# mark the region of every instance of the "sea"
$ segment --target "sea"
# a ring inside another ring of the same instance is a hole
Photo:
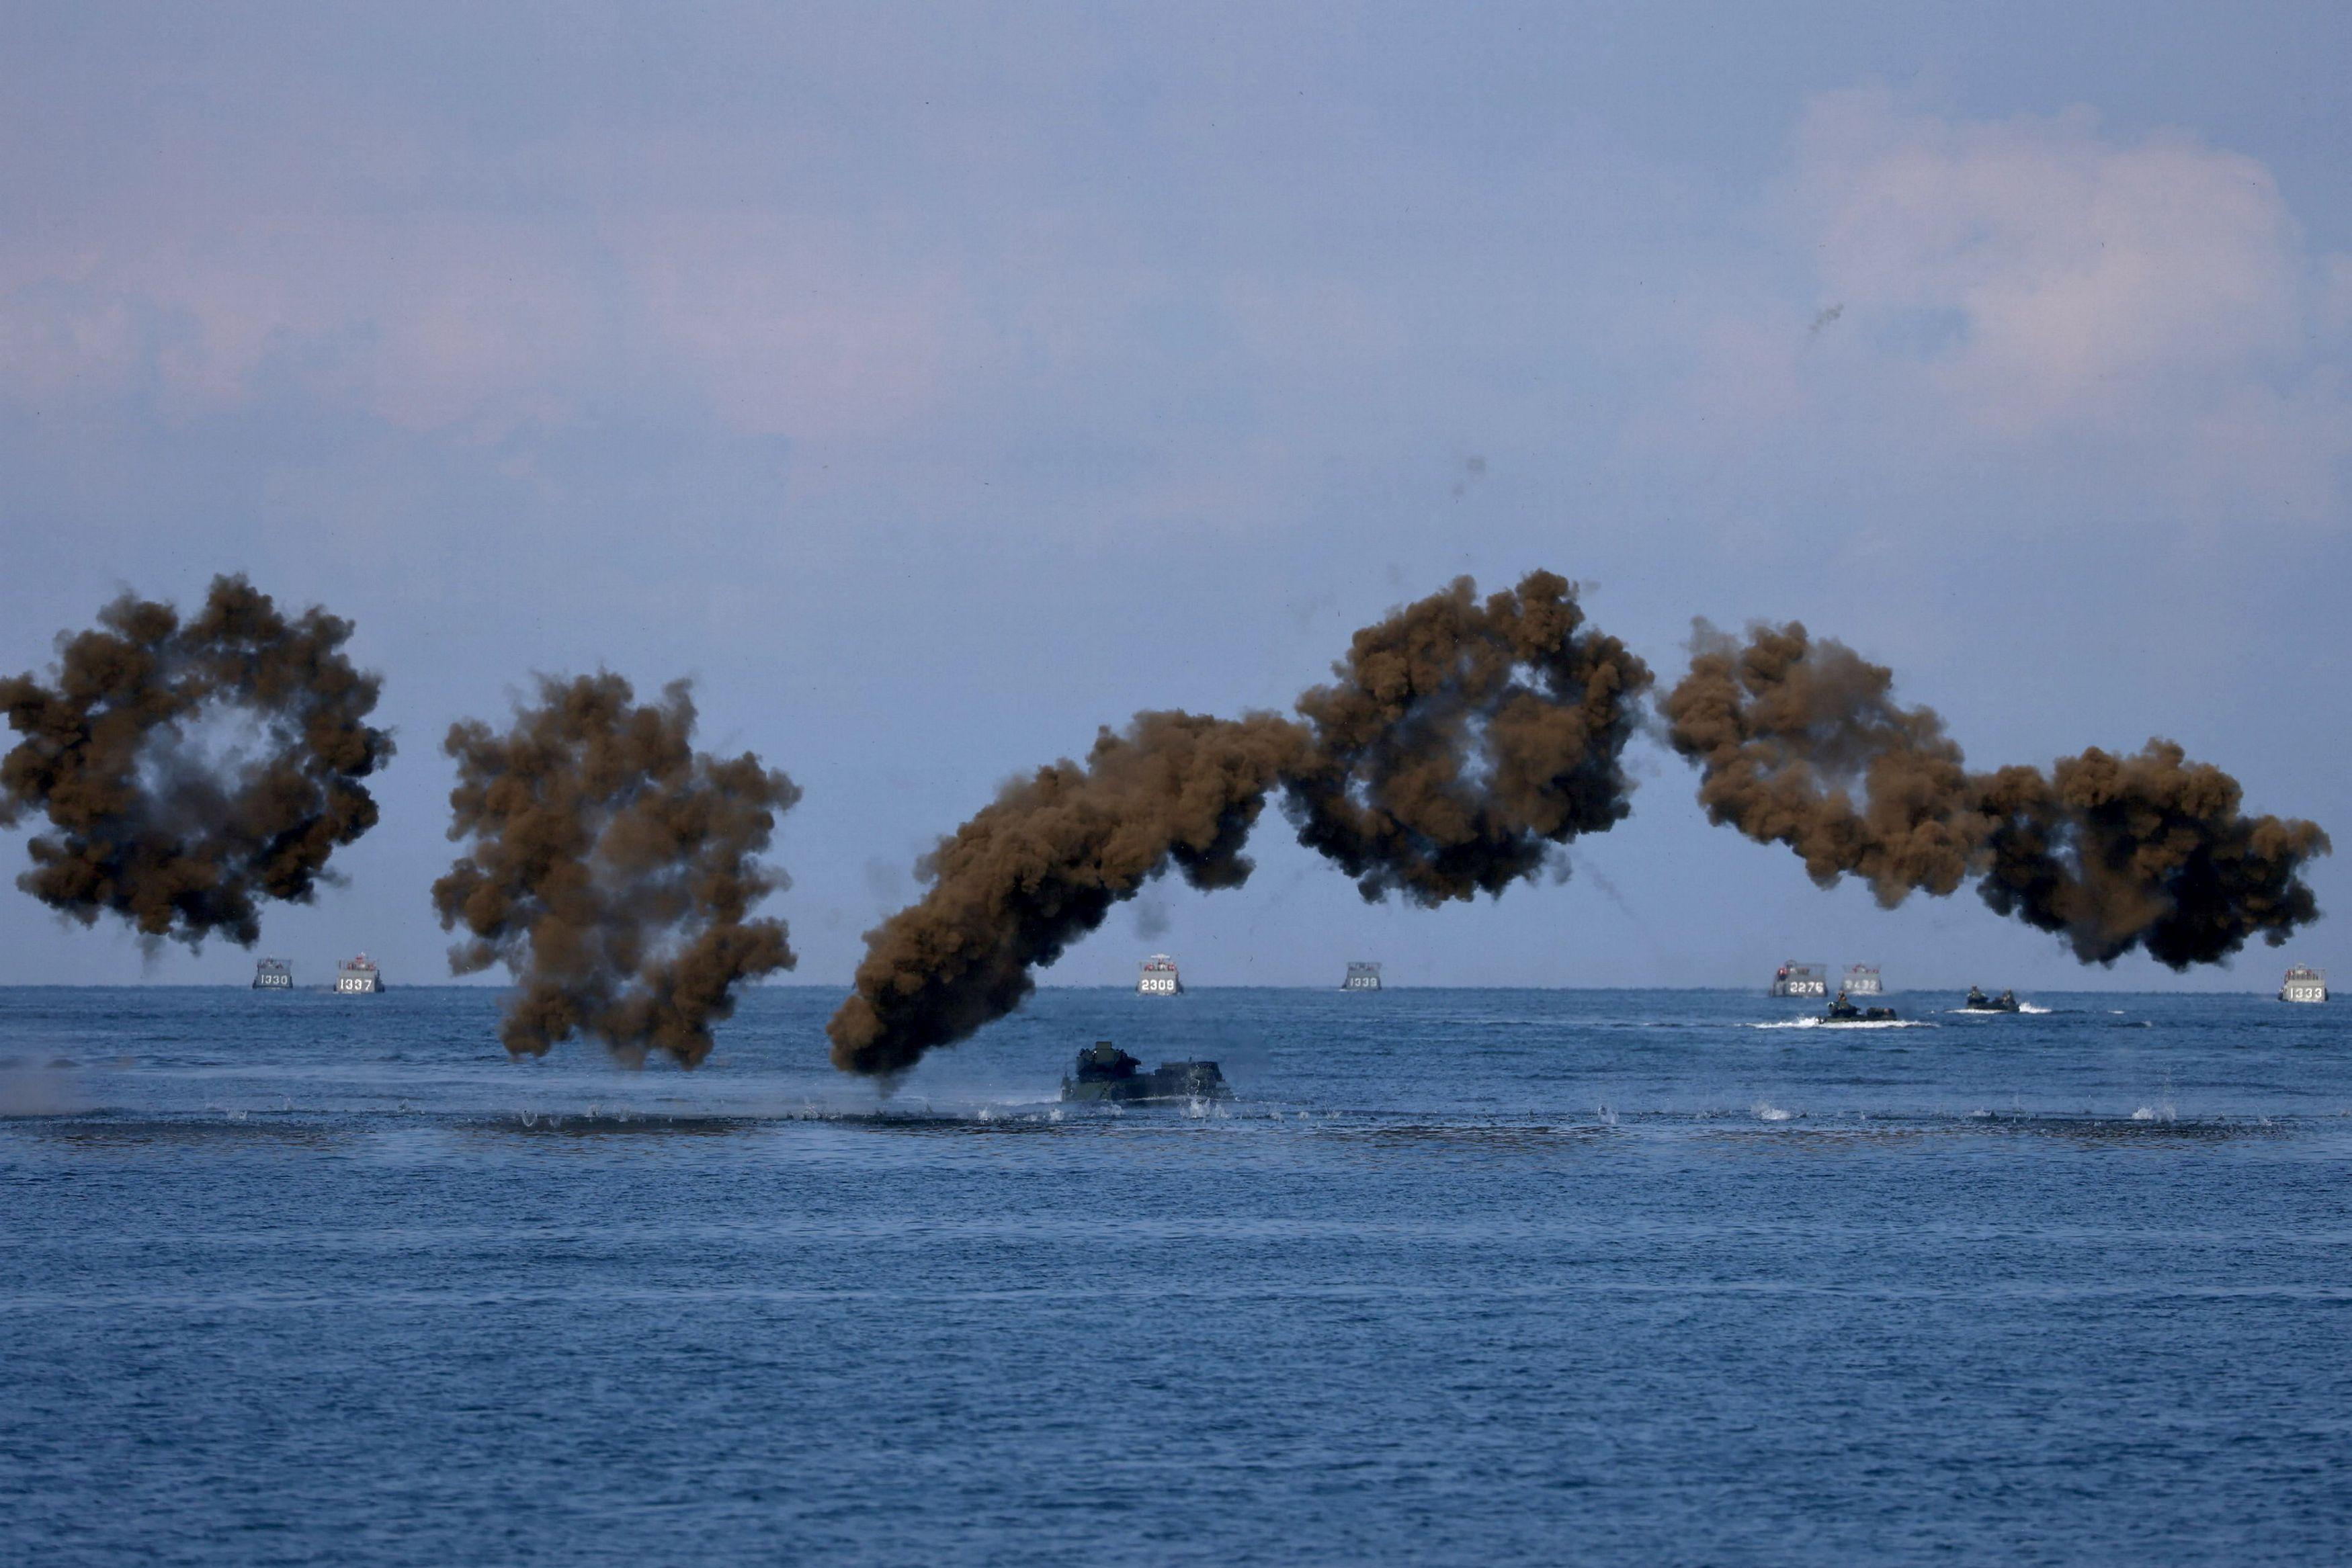
[[[1961,1015],[1958,993],[1893,994],[1897,1024],[1836,1028],[1750,991],[1336,989],[1044,990],[1019,1013],[883,1089],[829,1069],[822,1028],[840,992],[785,986],[751,991],[700,1070],[625,1069],[581,1041],[517,1062],[496,1044],[496,990],[401,988],[375,997],[157,988],[0,989],[0,1563],[60,1564],[2328,1563],[2352,1560],[2352,1012],[2242,995],[2034,994],[2017,1016]],[[1217,1060],[1233,1099],[1130,1109],[1058,1102],[1075,1052],[1107,1038],[1144,1061]]]

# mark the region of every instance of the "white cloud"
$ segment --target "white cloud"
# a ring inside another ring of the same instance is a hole
[[[2125,419],[2185,380],[2244,377],[2288,365],[2315,311],[2316,273],[2270,172],[2257,161],[2167,133],[2126,145],[2105,138],[2088,110],[1995,122],[1965,122],[1903,112],[1882,89],[1818,98],[1801,129],[1793,197],[1816,256],[1823,293],[1846,306],[1857,327],[1925,342],[1918,356],[1969,415],[1996,430],[2030,431],[2063,419]]]
[[[900,260],[848,225],[810,214],[738,211],[650,211],[614,215],[603,225],[641,308],[662,343],[691,362],[715,410],[735,429],[824,440],[887,430],[921,411],[938,396],[951,356],[979,334],[971,304],[950,267]]]
[[[36,402],[58,394],[121,388],[134,375],[149,353],[153,329],[142,319],[137,299],[58,277],[32,277],[9,288],[0,287],[0,384],[16,399]]]
[[[1767,195],[1766,226],[1780,253],[1759,256],[1758,277],[1687,329],[1677,391],[1636,422],[1641,445],[1662,451],[1680,434],[1720,453],[1769,453],[1793,433],[1845,459],[1864,447],[1952,464],[2100,463],[2160,507],[2192,516],[2238,515],[2250,508],[2306,522],[2342,514],[2341,466],[2352,452],[2352,411],[2342,375],[2352,312],[2352,261],[2313,254],[2270,172],[2258,161],[2175,132],[2115,137],[2087,110],[1975,122],[1907,109],[1885,89],[1869,88],[1817,97],[1801,118],[1788,173]]]
[[[484,402],[542,385],[581,367],[596,340],[590,281],[579,263],[521,225],[419,216],[393,225],[345,217],[267,223],[236,213],[197,226],[162,231],[126,225],[68,255],[17,244],[0,256],[0,395],[20,400],[68,390],[104,396],[149,384],[173,406],[188,410],[241,402],[269,376],[288,377],[331,401],[356,403],[404,428],[436,428],[475,414]]]

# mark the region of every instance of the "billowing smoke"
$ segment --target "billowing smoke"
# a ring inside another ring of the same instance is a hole
[[[710,1051],[710,1024],[731,1015],[736,984],[794,966],[782,921],[747,919],[751,908],[789,879],[754,858],[768,846],[776,818],[799,800],[800,789],[750,753],[724,759],[692,750],[696,712],[685,682],[667,686],[659,704],[637,705],[628,681],[608,673],[566,682],[542,677],[537,704],[519,706],[511,727],[501,735],[478,720],[453,725],[443,747],[458,764],[450,838],[473,842],[432,892],[445,930],[462,925],[469,937],[451,949],[453,970],[469,974],[503,961],[520,986],[501,1023],[501,1040],[511,1053],[539,1055],[576,1032],[596,1037],[632,1066],[658,1051],[690,1068]]]
[[[1501,890],[1557,861],[1557,849],[1580,834],[1607,831],[1631,811],[1621,753],[1636,730],[1651,672],[1615,638],[1587,630],[1570,583],[1543,570],[1480,603],[1467,578],[1357,632],[1335,684],[1307,691],[1296,705],[1312,737],[1286,779],[1286,806],[1303,842],[1342,865],[1369,901],[1394,889],[1423,906]]]
[[[1085,763],[1058,762],[1011,785],[919,864],[929,893],[870,934],[855,993],[827,1026],[837,1067],[889,1076],[1015,1009],[1034,988],[1031,971],[1100,925],[1110,908],[1171,868],[1200,889],[1240,886],[1253,868],[1241,851],[1268,797],[1278,786],[1300,841],[1341,864],[1369,900],[1396,892],[1423,905],[1496,892],[1555,862],[1559,845],[1622,819],[1631,786],[1620,763],[1651,674],[1614,639],[1588,631],[1567,580],[1542,571],[1480,602],[1467,578],[1358,633],[1335,683],[1300,697],[1297,720],[1265,713],[1232,720],[1179,713],[1141,713],[1122,732],[1101,731]]]
[[[882,1075],[908,1069],[927,1049],[961,1039],[1018,1006],[1033,990],[1032,967],[1055,961],[1069,943],[1098,926],[1114,903],[1130,896],[1172,864],[1190,883],[1203,889],[1240,885],[1252,868],[1240,851],[1271,789],[1303,754],[1304,732],[1276,716],[1258,715],[1238,721],[1171,712],[1140,714],[1119,734],[1102,730],[1084,764],[1058,761],[1013,784],[919,863],[929,893],[869,934],[855,991],[827,1026],[837,1067]]]
[[[1895,703],[1892,674],[1832,641],[1813,642],[1801,624],[1756,627],[1742,644],[1701,623],[1689,672],[1664,702],[1672,745],[1702,770],[1699,796],[1712,821],[1794,850],[1823,887],[1850,873],[1867,879],[1881,904],[1892,907],[1915,890],[1947,895],[1973,877],[1990,907],[2063,937],[2082,961],[2111,962],[2137,946],[2175,969],[2227,957],[2257,934],[2275,946],[2319,913],[2302,869],[2331,846],[2315,823],[2242,813],[2241,787],[2229,775],[2162,739],[2123,758],[2095,748],[2042,770],[2026,766],[1971,774],[1934,712]]]
[[[2137,946],[2175,970],[2223,959],[2257,934],[2273,947],[2319,915],[2315,895],[2301,875],[2305,863],[2332,848],[2325,831],[2308,821],[2242,814],[2238,781],[2214,765],[2187,762],[2180,746],[2152,738],[2140,753],[2118,757],[2096,748],[2057,761],[2049,776],[2032,767],[2005,767],[1981,781],[1979,808],[1990,821],[1991,866],[1979,890],[1990,907],[2063,937],[2083,961],[2110,962]]]
[[[356,670],[342,651],[353,627],[314,606],[291,622],[241,576],[215,578],[198,616],[184,623],[173,607],[125,595],[100,612],[99,627],[60,637],[58,663],[47,683],[30,674],[0,681],[0,704],[21,739],[0,763],[0,826],[15,826],[27,811],[44,815],[49,827],[27,843],[34,867],[17,879],[26,892],[87,925],[108,911],[125,918],[147,940],[169,937],[196,948],[211,934],[249,946],[259,936],[259,899],[309,902],[334,849],[355,841],[377,821],[377,806],[362,782],[394,754],[392,737],[364,722],[379,697],[379,678]]]
[[[1673,747],[1703,768],[1699,797],[1713,821],[1734,825],[1752,839],[1790,846],[1816,882],[1827,886],[1847,873],[1867,879],[1882,904],[1892,907],[1916,888],[1947,895],[1959,886],[1980,854],[1986,830],[1960,751],[1932,710],[1902,707],[1891,699],[1892,674],[1832,641],[1814,645],[1801,625],[1755,628],[1744,647],[1702,623],[1696,632],[1691,670],[1663,702]]]

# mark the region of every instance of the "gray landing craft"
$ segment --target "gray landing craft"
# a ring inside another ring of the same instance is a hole
[[[293,988],[293,977],[290,962],[272,957],[263,957],[257,961],[251,988],[265,990],[289,990]]]
[[[1181,1102],[1231,1099],[1232,1092],[1215,1061],[1202,1061],[1167,1062],[1149,1072],[1142,1071],[1140,1061],[1116,1047],[1112,1041],[1103,1040],[1078,1053],[1074,1075],[1062,1081],[1061,1099],[1066,1102],[1094,1101],[1125,1103]]]
[[[1989,998],[1977,987],[1971,986],[1960,1010],[1969,1012],[2015,1013],[2020,1011],[2021,1006],[2012,990],[2005,990],[1997,998]]]
[[[1828,995],[1826,965],[1791,961],[1781,965],[1767,992],[1772,998],[1802,997],[1824,997]]]

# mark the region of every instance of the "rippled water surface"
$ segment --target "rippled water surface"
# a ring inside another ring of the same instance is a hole
[[[31,1563],[1155,1563],[2326,1562],[2352,1557],[2352,1039],[2345,1009],[2244,997],[2049,996],[2027,1017],[1958,1017],[1954,996],[1892,997],[1912,1028],[1807,1028],[1801,1005],[1727,993],[1205,991],[1171,1000],[1066,990],[920,1070],[887,1100],[824,1065],[821,1026],[837,993],[782,988],[753,994],[704,1070],[622,1071],[583,1047],[517,1065],[495,1048],[492,994],[418,988],[367,998],[149,988],[0,992],[0,1560]],[[1067,1059],[1101,1037],[1146,1060],[1213,1056],[1240,1092],[1231,1104],[1117,1113],[1054,1103]]]

